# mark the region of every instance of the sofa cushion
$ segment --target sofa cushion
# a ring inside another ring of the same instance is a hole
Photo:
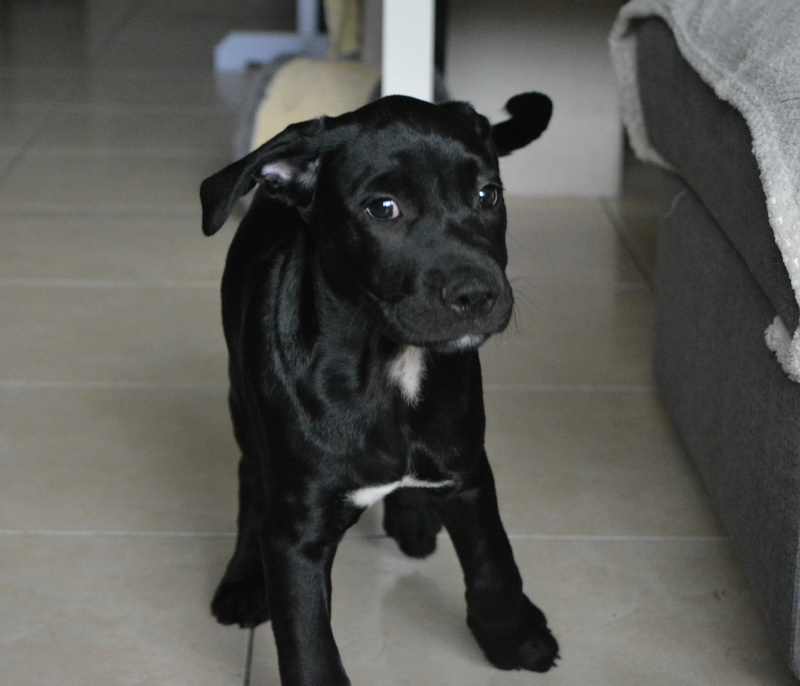
[[[650,143],[695,192],[735,247],[786,326],[794,331],[800,322],[800,313],[780,251],[775,241],[766,208],[766,200],[757,163],[752,151],[752,138],[745,120],[737,110],[717,97],[711,89],[684,60],[667,25],[659,19],[647,19],[637,27],[637,67],[642,110]]]
[[[750,271],[695,193],[682,186],[675,196],[673,211],[661,222],[656,269],[656,339],[655,372],[661,395],[702,477],[747,578],[783,652],[796,675],[800,676],[800,577],[798,573],[798,523],[800,519],[800,472],[798,468],[800,437],[800,387],[788,379],[763,343],[759,323],[775,314],[771,304],[753,280]]]

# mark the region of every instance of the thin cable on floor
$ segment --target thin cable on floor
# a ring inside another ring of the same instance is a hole
[[[245,665],[243,681],[243,686],[250,686],[251,680],[251,673],[253,653],[254,644],[255,628],[251,628],[249,631],[249,635],[245,660]]]

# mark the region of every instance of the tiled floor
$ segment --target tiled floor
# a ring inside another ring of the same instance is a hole
[[[196,193],[199,180],[226,163],[235,115],[216,93],[210,62],[212,46],[229,28],[290,27],[291,17],[279,12],[264,19],[245,3],[196,0],[0,0],[0,647],[1,686],[277,684],[276,663],[268,627],[257,630],[248,664],[248,633],[215,625],[206,606],[233,544],[236,454],[226,414],[225,357],[219,324],[217,284],[230,230],[211,240],[201,237]],[[529,592],[548,613],[562,645],[562,665],[547,675],[496,672],[485,663],[465,626],[460,573],[447,538],[428,562],[406,560],[379,531],[380,508],[370,511],[343,543],[334,572],[335,631],[354,684],[713,686],[774,686],[792,683],[776,654],[719,526],[656,398],[650,377],[652,232],[653,204],[624,200],[512,199],[510,247],[519,306],[513,330],[484,349],[490,447],[507,524]]]

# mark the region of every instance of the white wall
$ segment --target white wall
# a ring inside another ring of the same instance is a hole
[[[502,106],[511,95],[528,90],[542,91],[554,100],[554,115],[550,127],[539,141],[503,160],[503,181],[509,193],[521,195],[558,195],[601,196],[618,194],[620,179],[622,134],[607,44],[607,35],[616,12],[622,4],[620,0],[450,0],[446,84],[452,97],[469,101],[495,122],[503,118]]]

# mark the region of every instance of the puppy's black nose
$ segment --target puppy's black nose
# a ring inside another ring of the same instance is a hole
[[[457,276],[449,281],[441,291],[441,296],[444,303],[450,310],[463,317],[477,317],[486,315],[492,310],[499,296],[499,288],[493,280],[482,274],[468,273]]]

